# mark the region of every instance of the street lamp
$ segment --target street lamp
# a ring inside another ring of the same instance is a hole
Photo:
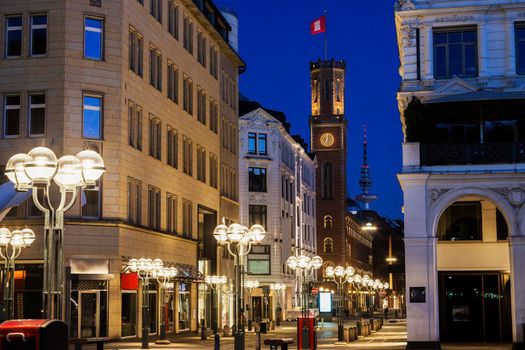
[[[235,271],[235,291],[236,295],[235,308],[235,313],[234,350],[244,350],[244,302],[243,289],[244,267],[244,259],[250,251],[252,246],[261,243],[266,236],[266,232],[263,226],[255,224],[249,229],[246,227],[236,223],[226,226],[223,219],[223,223],[217,226],[214,231],[214,236],[220,245],[226,245],[229,253],[234,257]]]
[[[163,268],[163,261],[160,259],[150,259],[144,258],[136,259],[134,258],[129,260],[127,269],[133,273],[137,273],[142,283],[142,345],[142,349],[149,349],[148,337],[150,332],[149,319],[149,280],[155,275],[157,271]]]
[[[217,297],[216,298],[216,302],[212,301],[213,303],[214,314],[216,318],[212,323],[213,331],[214,335],[218,333],[218,324],[219,316],[218,309],[219,297],[219,293],[221,290],[223,285],[227,284],[227,276],[218,276],[214,275],[212,276],[205,276],[205,283],[212,288],[212,291],[216,292]],[[212,297],[213,300],[213,294]]]
[[[337,289],[339,296],[339,301],[337,305],[338,323],[338,340],[335,344],[347,344],[344,340],[344,332],[343,311],[343,307],[344,297],[343,288],[345,283],[350,283],[355,273],[354,267],[347,267],[346,269],[342,266],[335,266],[337,267],[328,266],[325,270],[326,277],[336,283]]]
[[[253,290],[258,288],[260,284],[258,280],[245,280],[243,286],[244,284],[244,288],[248,290],[249,297],[250,313],[250,318],[248,322],[248,330],[251,331],[254,320],[254,313],[252,300],[252,296]]]
[[[64,230],[64,213],[72,207],[76,200],[79,188],[95,187],[97,181],[105,171],[104,161],[99,154],[91,150],[80,151],[76,156],[67,155],[58,159],[53,151],[45,147],[35,147],[27,154],[20,153],[12,156],[6,164],[5,174],[13,184],[17,191],[26,192],[31,189],[33,201],[36,207],[44,213],[44,268],[43,291],[43,310],[44,318],[65,320],[66,318],[63,302],[64,288],[64,258],[63,254]],[[50,195],[51,179],[60,190],[60,200],[58,206],[52,206]]]
[[[280,326],[281,316],[281,310],[280,303],[281,295],[282,291],[286,290],[286,284],[282,283],[272,283],[270,286],[270,290],[272,290],[277,298],[276,316],[276,320],[277,326]]]
[[[302,348],[306,349],[310,347],[309,342],[309,328],[306,322],[308,315],[308,283],[310,278],[314,276],[316,270],[317,270],[322,266],[323,262],[322,258],[318,256],[311,258],[304,255],[298,256],[290,256],[287,260],[287,266],[294,271],[296,271],[298,277],[299,277],[302,288],[302,308],[301,312],[303,321],[302,334]]]
[[[31,229],[27,228],[11,231],[6,228],[0,228],[0,257],[4,259],[3,279],[4,301],[4,313],[5,319],[14,319],[14,297],[15,287],[14,282],[15,260],[20,254],[23,248],[29,248],[35,239],[35,234]]]
[[[166,311],[167,303],[166,296],[167,298],[166,290],[174,284],[170,281],[177,276],[177,269],[174,267],[166,267],[162,266],[152,271],[152,275],[157,281],[159,285],[160,293],[160,298],[162,305],[164,305],[162,309],[160,331],[160,338],[156,342],[156,344],[170,344],[170,341],[166,339]]]

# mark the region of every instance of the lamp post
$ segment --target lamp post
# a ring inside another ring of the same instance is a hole
[[[97,181],[105,171],[104,161],[99,154],[90,150],[81,151],[75,156],[67,155],[58,159],[52,150],[45,147],[35,147],[27,154],[22,153],[13,155],[6,164],[5,174],[14,185],[17,191],[25,191],[32,190],[32,196],[35,206],[44,213],[44,267],[43,290],[43,316],[47,319],[66,319],[64,304],[64,286],[64,263],[63,248],[64,226],[64,213],[72,207],[76,200],[79,188],[95,187]],[[58,206],[54,206],[50,199],[51,179],[59,189],[60,195]]]
[[[245,336],[244,331],[244,302],[243,289],[244,267],[244,259],[251,249],[252,245],[256,245],[262,242],[266,235],[264,227],[260,225],[254,225],[249,229],[246,227],[235,223],[227,227],[224,223],[217,226],[214,231],[214,236],[220,245],[226,245],[230,254],[234,257],[235,271],[235,292],[236,296],[235,307],[235,313],[234,350],[244,350],[244,340]]]
[[[303,320],[302,335],[302,344],[300,344],[303,349],[306,349],[310,347],[309,342],[309,328],[306,322],[306,318],[308,317],[308,283],[310,277],[314,276],[316,270],[317,270],[322,266],[323,262],[322,258],[318,256],[311,258],[304,255],[297,256],[290,256],[287,260],[287,265],[296,272],[302,286],[302,298],[301,303],[302,305],[301,312]]]
[[[345,283],[349,283],[348,279],[353,278],[355,271],[353,267],[347,267],[346,269],[342,266],[337,266],[335,267],[329,266],[325,269],[325,273],[326,277],[336,283],[339,299],[337,306],[338,324],[338,341],[335,343],[343,345],[347,343],[344,340],[344,330],[343,309],[344,297],[343,288]]]
[[[281,316],[281,309],[280,305],[281,293],[286,289],[286,285],[283,283],[272,283],[270,286],[270,290],[272,290],[277,298],[276,316],[276,320],[277,326],[280,326]]]
[[[166,291],[170,286],[170,281],[177,276],[177,269],[174,267],[166,267],[162,266],[162,267],[152,270],[152,276],[156,279],[159,284],[160,294],[160,299],[163,305],[162,310],[161,317],[160,334],[160,338],[156,342],[156,344],[170,344],[170,341],[166,337],[166,324],[167,320],[166,313],[167,302],[166,297],[167,296]]]
[[[248,290],[249,297],[250,313],[250,318],[248,322],[248,330],[251,331],[252,329],[253,324],[254,320],[254,313],[252,299],[252,294],[254,289],[258,288],[260,284],[258,280],[247,280],[243,283],[244,288]]]
[[[129,272],[137,273],[142,283],[142,344],[141,349],[148,349],[149,347],[148,337],[150,332],[149,319],[149,281],[153,276],[156,270],[163,268],[163,263],[161,259],[155,259],[155,260],[143,258],[137,259],[134,258],[129,260],[128,265]]]
[[[20,254],[23,248],[29,248],[35,239],[35,234],[31,229],[27,228],[11,231],[6,228],[0,228],[0,257],[4,259],[3,282],[4,304],[4,315],[6,320],[14,318],[14,301],[15,287],[14,282],[15,260]]]
[[[218,309],[219,298],[219,294],[223,285],[227,283],[227,276],[218,276],[212,275],[214,276],[205,276],[205,283],[212,288],[212,292],[216,292],[216,301],[212,300],[214,312],[213,313],[215,320],[212,321],[213,333],[216,334],[218,333],[218,320],[220,319]],[[213,293],[212,294],[212,298],[213,300]]]

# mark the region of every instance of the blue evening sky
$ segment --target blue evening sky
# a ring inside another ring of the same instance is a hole
[[[352,197],[360,193],[358,181],[362,157],[362,124],[368,124],[369,146],[369,161],[374,184],[371,191],[381,198],[372,205],[372,209],[392,218],[401,218],[402,193],[395,174],[401,169],[401,149],[402,135],[396,99],[396,94],[400,79],[398,73],[399,63],[393,13],[394,0],[368,1],[324,0],[214,0],[219,7],[226,6],[235,10],[239,18],[239,52],[247,64],[247,71],[240,77],[240,91],[251,99],[261,102],[264,106],[285,112],[292,125],[292,132],[300,134],[309,142],[310,87],[309,78],[309,62],[323,57],[323,35],[311,36],[309,32],[310,22],[327,10],[328,44],[328,57],[347,60],[346,91],[346,116],[349,122],[348,131],[349,150],[348,179],[349,190]]]

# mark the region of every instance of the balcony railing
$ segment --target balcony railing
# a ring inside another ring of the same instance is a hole
[[[500,143],[456,144],[441,144],[421,145],[421,165],[433,166],[442,165],[484,164],[521,163],[525,163],[525,142],[517,143]]]

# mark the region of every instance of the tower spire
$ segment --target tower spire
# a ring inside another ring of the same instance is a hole
[[[361,168],[359,183],[362,193],[355,198],[360,202],[363,203],[365,209],[369,209],[371,202],[376,201],[378,197],[370,193],[370,189],[372,186],[372,182],[370,173],[370,169],[368,163],[368,153],[367,149],[368,145],[367,136],[367,126],[363,124],[363,164]]]

